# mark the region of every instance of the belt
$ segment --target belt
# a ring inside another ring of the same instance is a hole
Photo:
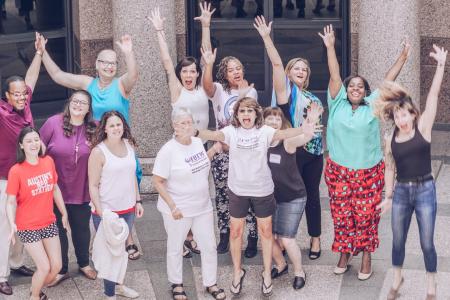
[[[430,173],[423,176],[419,176],[414,178],[398,178],[397,176],[397,182],[404,183],[421,183],[429,180],[434,179],[433,175]]]

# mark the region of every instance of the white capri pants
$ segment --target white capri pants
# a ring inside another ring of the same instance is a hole
[[[165,228],[167,235],[167,269],[168,279],[170,283],[175,284],[183,283],[182,273],[183,261],[183,244],[190,229],[192,230],[194,238],[198,245],[198,247],[201,252],[201,268],[203,284],[206,288],[217,283],[217,256],[216,243],[214,229],[214,220],[213,211],[193,217],[184,217],[178,220],[174,220],[171,214],[162,213]]]

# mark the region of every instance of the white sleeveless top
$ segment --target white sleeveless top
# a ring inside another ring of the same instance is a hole
[[[202,130],[208,128],[209,118],[209,109],[208,98],[202,87],[198,87],[194,90],[190,91],[183,87],[181,91],[180,95],[177,100],[172,106],[174,108],[179,107],[183,107],[188,108],[191,112],[193,116],[194,122],[194,128]]]
[[[99,188],[100,200],[102,210],[109,209],[114,212],[127,210],[133,208],[136,202],[136,193],[135,176],[136,164],[135,153],[133,149],[129,144],[127,140],[124,140],[127,150],[127,154],[124,158],[114,155],[103,142],[98,145],[99,148],[103,153],[105,157],[105,163],[102,169]]]

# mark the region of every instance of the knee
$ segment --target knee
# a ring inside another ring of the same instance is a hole
[[[263,224],[259,225],[258,223],[258,229],[259,233],[263,239],[272,239],[272,224]]]
[[[238,239],[242,237],[243,233],[243,224],[231,224],[230,229],[230,239]]]
[[[53,263],[50,267],[49,273],[50,272],[52,274],[56,274],[60,272],[62,268],[62,264],[61,260],[58,261]]]
[[[281,238],[281,241],[284,248],[288,248],[292,246],[295,242],[295,239],[291,238]]]
[[[37,272],[39,272],[45,274],[49,274],[51,269],[51,267],[49,263],[50,262],[47,262],[43,263],[45,262],[41,263],[36,266]],[[59,273],[59,270],[58,271]]]

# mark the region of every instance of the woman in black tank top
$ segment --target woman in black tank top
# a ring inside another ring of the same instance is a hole
[[[386,165],[385,176],[385,199],[379,206],[384,214],[392,205],[392,220],[393,238],[392,261],[394,269],[394,280],[386,299],[396,299],[403,280],[401,271],[405,256],[405,245],[412,215],[415,212],[419,229],[420,242],[423,253],[427,277],[427,299],[436,299],[436,285],[435,276],[437,269],[437,256],[434,244],[434,231],[436,216],[436,191],[433,177],[431,171],[431,133],[436,114],[438,102],[438,97],[444,73],[447,51],[433,44],[434,51],[429,54],[438,63],[430,90],[427,97],[425,109],[422,114],[412,101],[407,92],[399,85],[392,82],[385,82],[380,89],[380,99],[377,99],[375,112],[381,119],[395,122],[394,133],[385,139],[385,161]],[[394,176],[397,169],[396,183],[394,188]]]
[[[276,209],[272,219],[274,237],[273,241],[272,256],[275,263],[270,275],[274,279],[286,274],[288,270],[288,265],[281,251],[281,246],[285,249],[294,267],[294,274],[293,289],[299,289],[305,286],[306,279],[306,275],[302,267],[301,258],[301,251],[295,240],[300,222],[306,203],[306,190],[303,180],[297,167],[296,159],[296,152],[297,148],[305,144],[312,139],[314,135],[313,126],[323,110],[322,108],[315,104],[308,115],[310,124],[304,123],[303,128],[304,134],[283,141],[271,146],[268,150],[268,163],[270,167],[275,188],[274,193],[276,201]],[[269,107],[264,110],[264,119],[265,125],[271,126],[275,129],[286,129],[290,126],[281,109],[277,107]]]

